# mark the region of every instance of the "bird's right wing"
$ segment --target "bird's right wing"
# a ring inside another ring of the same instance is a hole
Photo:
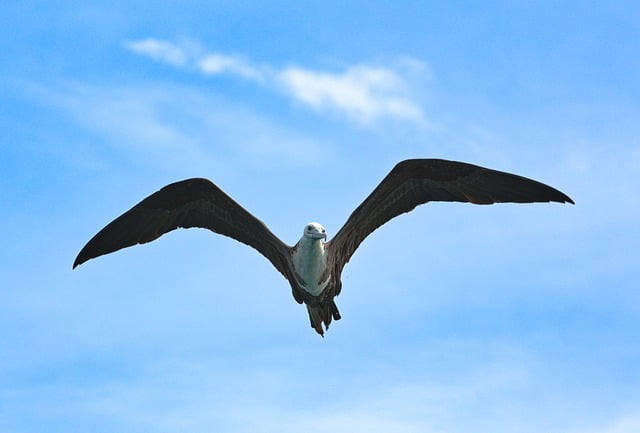
[[[294,285],[295,279],[291,262],[290,247],[284,243],[267,228],[265,224],[256,218],[210,181],[202,178],[193,178],[170,184],[146,198],[109,224],[94,236],[79,253],[73,265],[74,268],[88,260],[127,247],[152,241],[177,228],[187,228],[198,227],[208,229],[216,233],[230,237],[254,248],[263,255]]]
[[[467,202],[478,204],[489,204],[503,202],[525,203],[540,202],[574,203],[567,195],[543,183],[517,175],[461,162],[436,159],[412,159],[399,162],[376,188],[355,210],[329,244],[331,267],[334,275],[339,275],[345,265],[363,240],[376,229],[391,219],[403,213],[409,212],[417,206],[432,201]]]

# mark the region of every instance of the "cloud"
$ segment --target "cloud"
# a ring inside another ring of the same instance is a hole
[[[279,80],[291,96],[298,101],[318,110],[334,110],[341,112],[362,123],[368,123],[384,117],[412,120],[420,122],[423,117],[420,107],[402,92],[404,84],[398,74],[391,70],[386,68],[362,65],[349,68],[344,73],[336,73],[321,72],[295,67],[286,68],[278,74]]]
[[[198,60],[197,67],[203,73],[209,75],[214,75],[226,73],[239,76],[246,79],[258,81],[262,81],[265,77],[265,73],[258,68],[253,66],[248,62],[236,56],[225,55],[216,53],[205,55],[205,56]]]
[[[418,101],[412,95],[415,91],[409,84],[407,76],[425,75],[427,69],[424,63],[415,59],[403,58],[395,69],[389,67],[361,64],[348,67],[343,72],[333,72],[306,68],[295,65],[279,68],[270,65],[260,66],[240,56],[215,52],[203,54],[199,54],[185,46],[167,41],[149,38],[143,40],[127,42],[125,47],[135,53],[175,67],[193,69],[207,76],[226,74],[262,84],[272,89],[280,91],[295,101],[316,111],[338,113],[360,124],[369,124],[382,119],[395,119],[420,124],[426,123],[423,111]]]
[[[149,57],[155,60],[175,66],[185,66],[189,58],[189,55],[184,48],[170,42],[149,38],[140,40],[128,42],[125,44],[126,48],[135,53]]]
[[[634,433],[640,431],[640,413],[634,413],[630,414],[624,415],[612,421],[611,421],[606,425],[602,427],[591,430],[588,431],[591,433]]]
[[[268,355],[255,350],[251,354],[261,362],[250,363],[244,356],[225,352],[212,354],[210,359],[192,358],[176,352],[176,358],[167,358],[165,352],[154,353],[153,359],[137,360],[129,364],[132,374],[123,377],[121,372],[107,372],[96,381],[39,383],[20,389],[4,389],[2,395],[12,398],[12,411],[26,412],[35,405],[39,414],[46,413],[65,422],[72,415],[80,427],[108,423],[118,431],[196,432],[205,431],[228,432],[299,432],[302,425],[307,432],[351,432],[355,431],[413,433],[421,432],[436,433],[473,431],[510,432],[554,432],[629,433],[638,431],[638,417],[633,414],[620,418],[606,410],[589,412],[580,406],[580,390],[570,391],[555,383],[557,377],[541,377],[534,374],[536,360],[526,361],[519,357],[486,364],[481,357],[469,365],[463,362],[446,375],[430,371],[421,362],[400,366],[383,366],[383,360],[362,359],[356,374],[348,375],[349,367],[336,368],[334,375],[308,375],[308,369],[318,366],[327,368],[325,360],[303,365],[292,363],[284,367],[279,363],[290,354],[296,359],[309,351],[279,346],[265,349]],[[590,427],[604,420],[604,428]],[[411,371],[398,377],[398,369]],[[459,352],[461,359],[465,356],[463,344]]]
[[[324,163],[330,154],[321,143],[301,132],[284,127],[272,119],[235,105],[212,94],[203,94],[187,87],[158,84],[104,87],[74,83],[54,88],[35,86],[31,89],[33,96],[47,105],[56,107],[88,134],[83,146],[89,146],[82,154],[86,156],[91,148],[98,152],[98,147],[88,144],[96,142],[103,143],[132,159],[151,166],[172,167],[177,170],[198,167],[208,171],[226,164],[228,158],[239,158],[256,166],[272,165],[313,166]]]

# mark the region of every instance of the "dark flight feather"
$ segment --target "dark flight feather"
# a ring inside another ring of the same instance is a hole
[[[198,178],[193,178],[168,185],[146,198],[109,224],[94,236],[79,253],[73,265],[74,268],[88,260],[127,247],[152,241],[166,233],[178,228],[200,227],[235,239],[254,248],[262,254],[288,279],[293,276],[291,261],[290,248],[269,230],[266,225],[252,215],[209,180]]]
[[[553,188],[537,181],[516,175],[461,162],[436,159],[410,159],[398,163],[367,198],[357,207],[340,230],[328,244],[329,251],[330,269],[333,275],[340,275],[344,266],[361,243],[368,235],[394,217],[412,210],[417,206],[432,201],[467,202],[478,204],[489,204],[507,202],[522,203],[547,202],[574,203],[568,196]]]

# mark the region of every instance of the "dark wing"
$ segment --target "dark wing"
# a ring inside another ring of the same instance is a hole
[[[466,163],[436,159],[413,159],[399,162],[376,188],[350,216],[345,224],[328,245],[332,269],[335,275],[339,275],[342,269],[359,245],[369,234],[394,217],[412,210],[418,205],[432,201],[469,202],[476,204],[490,204],[502,202],[528,203],[533,202],[547,202],[574,203],[568,196],[549,186],[527,178]]]
[[[254,248],[262,254],[288,279],[293,274],[290,262],[290,248],[280,240],[260,221],[243,208],[209,180],[194,178],[170,184],[146,198],[131,209],[110,223],[93,237],[80,252],[73,265],[74,268],[88,260],[127,247],[152,241],[166,233],[177,228],[201,227],[235,239]]]

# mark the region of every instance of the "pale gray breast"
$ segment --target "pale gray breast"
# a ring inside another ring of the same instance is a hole
[[[329,280],[327,277],[324,281],[319,281],[325,273],[327,263],[325,251],[323,242],[317,241],[310,241],[304,238],[298,244],[294,250],[292,259],[297,276],[302,280],[303,288],[309,293],[315,296],[319,295],[325,288]]]

